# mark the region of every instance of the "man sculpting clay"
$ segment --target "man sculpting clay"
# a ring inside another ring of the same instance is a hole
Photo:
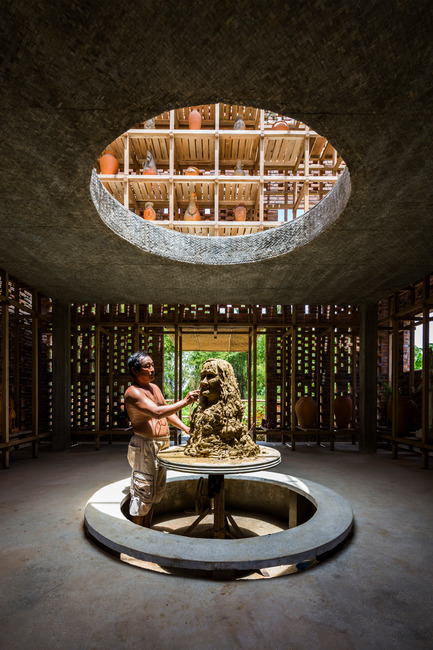
[[[157,453],[169,446],[169,428],[166,420],[189,435],[189,427],[185,425],[175,413],[198,399],[199,391],[191,391],[181,400],[171,405],[167,404],[158,386],[152,383],[155,374],[153,361],[146,351],[137,351],[128,358],[128,368],[134,382],[126,389],[124,401],[134,432],[128,447],[128,462],[132,466],[130,512],[131,520],[138,525],[150,527],[154,504],[161,501],[166,483],[166,470],[158,464]]]

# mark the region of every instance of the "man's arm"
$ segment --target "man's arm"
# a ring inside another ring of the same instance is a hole
[[[177,428],[181,429],[183,431],[188,434],[190,433],[190,428],[175,414],[172,415],[167,417],[167,420]]]
[[[157,405],[150,399],[146,397],[143,391],[134,386],[130,386],[125,393],[125,405],[127,409],[129,403],[130,404],[142,412],[148,418],[160,419],[166,417],[167,419],[177,411],[195,401],[198,397],[199,391],[192,391],[187,394],[186,397],[171,405]]]

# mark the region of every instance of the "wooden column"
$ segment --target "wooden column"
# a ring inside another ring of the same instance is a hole
[[[334,418],[334,409],[335,387],[335,332],[332,327],[330,334],[330,419],[329,430],[333,432],[335,427]]]
[[[174,139],[175,117],[175,111],[171,109],[170,114],[170,123],[169,156],[169,215],[170,229],[173,229],[174,215],[175,196],[174,177]]]
[[[257,325],[254,325],[253,330],[252,346],[253,360],[253,385],[252,389],[253,391],[252,414],[253,438],[256,442],[256,425],[257,403]]]
[[[130,134],[126,133],[125,138],[124,161],[124,178],[123,182],[124,196],[124,207],[129,210],[129,177],[128,179],[129,173],[129,135]]]
[[[37,291],[34,290],[32,296],[32,305],[34,311],[32,321],[32,430],[36,436],[39,432],[39,297]]]
[[[53,445],[55,450],[65,450],[70,447],[71,437],[71,397],[70,390],[71,386],[70,371],[71,348],[70,333],[70,305],[59,300],[53,300],[53,313],[52,317],[53,331]]]
[[[2,303],[2,321],[1,334],[2,356],[2,371],[1,375],[2,385],[1,397],[2,403],[2,418],[1,422],[2,442],[9,442],[10,431],[9,422],[9,363],[10,359],[9,340],[9,303],[6,301]],[[9,468],[9,449],[3,449],[3,464],[5,468]],[[4,295],[9,296],[9,280],[8,273],[5,271],[4,286],[5,284]]]
[[[252,361],[252,330],[250,327],[249,331],[248,342],[247,373],[248,395],[248,429],[250,429],[252,425],[252,411],[251,407],[252,385],[251,387],[252,379],[251,367]]]
[[[430,363],[429,340],[430,318],[430,309],[428,305],[424,304],[423,311],[423,357],[422,380],[422,444],[427,444],[429,437],[429,421],[430,417],[429,408],[430,378]],[[427,451],[422,451],[422,469],[428,469],[429,463],[429,455]],[[427,282],[430,279],[428,275],[424,280],[424,301],[428,298],[429,286]]]
[[[393,439],[397,437],[398,433],[398,398],[399,388],[398,384],[399,348],[399,337],[398,320],[393,314],[392,323],[392,435]],[[392,444],[392,457],[395,458],[397,457],[398,448],[396,444]],[[397,294],[394,300],[394,312],[396,311],[397,299]]]
[[[98,324],[97,322],[95,330],[95,428],[96,432],[100,431],[100,365],[101,361],[100,346],[100,335],[101,335],[99,322]],[[98,311],[98,305],[97,308]]]
[[[292,336],[291,345],[291,430],[295,432],[296,426],[296,416],[295,412],[296,394],[296,363],[297,341],[297,331],[295,326],[293,326],[291,332]]]
[[[361,318],[360,329],[360,401],[359,405],[360,435],[359,448],[362,453],[375,453],[377,448],[377,387],[376,383],[377,369],[377,303],[363,303],[361,307],[360,314]]]

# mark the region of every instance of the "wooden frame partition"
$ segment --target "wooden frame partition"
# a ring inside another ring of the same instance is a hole
[[[4,271],[0,271],[1,363],[1,396],[0,447],[4,467],[8,468],[10,464],[10,452],[31,444],[33,457],[37,457],[40,441],[51,437],[52,371],[51,301]]]

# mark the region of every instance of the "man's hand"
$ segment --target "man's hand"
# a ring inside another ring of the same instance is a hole
[[[197,390],[191,391],[186,395],[185,399],[187,402],[187,404],[189,404],[196,401],[198,399],[200,390],[199,392],[198,388]]]

